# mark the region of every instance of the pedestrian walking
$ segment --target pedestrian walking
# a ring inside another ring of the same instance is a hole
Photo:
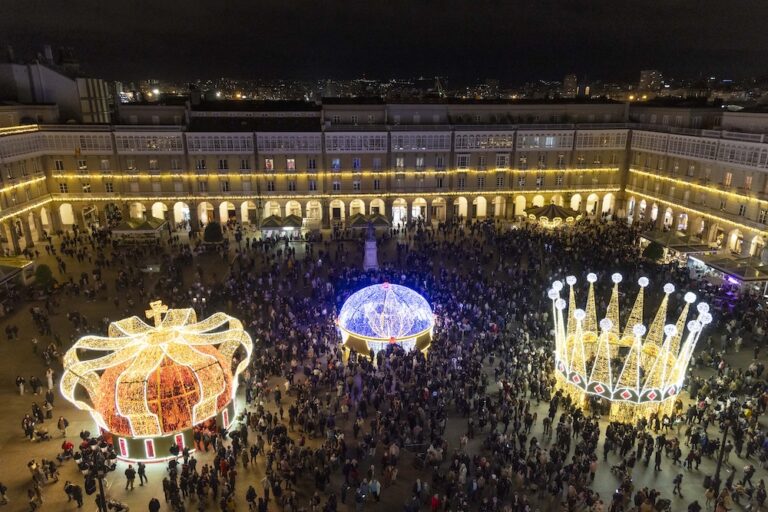
[[[136,471],[130,463],[128,467],[125,471],[126,480],[126,484],[125,489],[128,490],[128,489],[133,490],[136,473]]]

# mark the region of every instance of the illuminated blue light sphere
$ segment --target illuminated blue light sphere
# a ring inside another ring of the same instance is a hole
[[[390,343],[396,343],[408,351],[416,346],[417,339],[431,333],[434,326],[434,316],[430,305],[424,297],[407,287],[389,283],[384,283],[366,287],[352,294],[343,305],[338,316],[338,326],[345,344],[350,337],[366,342],[368,347],[376,352],[384,348]]]

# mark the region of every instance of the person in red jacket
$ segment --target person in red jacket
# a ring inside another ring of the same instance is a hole
[[[441,503],[440,499],[438,494],[434,494],[431,499],[431,510],[432,512],[436,512],[439,510]]]

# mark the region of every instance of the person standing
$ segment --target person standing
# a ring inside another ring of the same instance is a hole
[[[660,449],[655,451],[655,460],[654,471],[660,471],[662,470],[660,466],[661,466],[662,454],[662,450]]]
[[[15,381],[19,391],[19,394],[22,395],[24,394],[24,386],[26,381],[21,375],[17,376],[16,381]]]
[[[125,471],[126,480],[126,484],[125,489],[127,490],[130,488],[132,491],[134,487],[134,482],[136,474],[135,470],[130,463],[128,467]]]
[[[48,390],[53,390],[54,384],[53,380],[54,378],[54,372],[52,368],[48,367],[46,371],[46,375],[47,383]]]
[[[144,486],[144,483],[148,483],[148,480],[146,476],[146,465],[142,462],[138,462],[138,474],[140,481],[140,486]]]
[[[57,424],[57,428],[61,431],[62,435],[62,437],[66,437],[66,430],[69,424],[68,420],[62,416],[59,417]]]
[[[684,498],[683,497],[681,490],[681,486],[683,478],[683,474],[682,473],[678,473],[673,480],[674,487],[673,490],[673,495],[679,495],[680,498]]]

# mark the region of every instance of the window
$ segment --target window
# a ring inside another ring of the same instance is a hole
[[[742,204],[740,204],[739,207],[738,215],[740,216],[744,216],[746,212],[746,205]]]
[[[524,187],[526,183],[526,177],[523,175],[522,175],[518,177],[518,186],[520,187]]]
[[[528,166],[527,163],[527,156],[523,155],[519,157],[519,169],[524,170],[526,170]]]
[[[59,189],[60,193],[68,193],[68,187],[67,183],[61,182],[59,184]]]
[[[198,181],[198,191],[204,193],[208,191],[208,182],[206,181]]]
[[[758,222],[762,224],[766,224],[768,220],[768,210],[764,209],[760,209],[758,218]]]
[[[312,179],[311,179],[309,180],[308,181],[308,190],[311,191],[316,191],[317,189],[317,184],[316,180]]]
[[[87,170],[87,160],[85,159],[79,159],[78,162],[78,170]]]
[[[496,168],[499,169],[505,169],[509,167],[509,154],[497,154],[496,157]]]
[[[361,170],[361,159],[359,158],[353,158],[352,161],[354,170],[357,171]]]
[[[443,155],[438,155],[436,158],[436,168],[441,170],[445,168],[445,160]]]
[[[250,160],[248,159],[241,159],[240,162],[240,170],[249,170],[250,168]]]
[[[723,185],[727,187],[730,187],[732,183],[733,176],[731,172],[726,172],[723,179]]]
[[[340,116],[338,115],[333,115],[332,118],[332,124],[339,124],[340,122]]]
[[[469,166],[470,155],[468,154],[461,154],[457,155],[457,168],[462,169],[467,169]]]
[[[307,169],[310,170],[316,170],[316,159],[314,158],[308,158],[307,163]]]
[[[477,188],[480,189],[484,189],[485,185],[485,176],[478,176],[477,179]]]
[[[100,168],[102,171],[106,171],[110,170],[110,160],[108,159],[101,159],[100,162]]]
[[[295,192],[296,190],[296,181],[294,180],[289,180],[288,183],[288,190],[292,192]]]
[[[418,171],[424,170],[425,165],[424,164],[425,160],[423,156],[417,156],[416,159],[416,170],[420,170]]]
[[[496,187],[499,188],[503,188],[504,186],[505,178],[504,180],[504,175],[500,174],[496,176]]]
[[[536,178],[536,186],[539,187],[543,186],[544,182],[544,177],[542,174],[538,174]]]
[[[204,159],[197,159],[196,162],[196,170],[206,170],[206,160]]]
[[[229,180],[221,180],[220,183],[221,191],[224,192],[229,192],[230,190],[230,184]]]
[[[341,189],[341,185],[340,181],[336,180],[334,180],[332,184],[332,190],[335,191],[340,191]]]
[[[725,199],[721,199],[719,208],[721,211],[725,211],[727,204]]]
[[[159,169],[159,164],[157,159],[150,159],[149,162],[149,169],[155,171]]]
[[[400,115],[394,115],[393,117],[393,121],[395,125],[399,125],[400,123]]]
[[[228,170],[229,168],[228,159],[219,159],[218,162],[218,170]]]
[[[564,174],[562,173],[560,173],[556,175],[555,184],[558,186],[562,186],[564,181]]]
[[[273,180],[269,180],[266,184],[267,184],[267,191],[272,192],[276,191],[275,190],[275,183]]]
[[[353,125],[357,125],[358,123],[358,116],[356,115],[352,115],[351,118],[351,122]]]
[[[113,182],[104,182],[105,190],[108,193],[113,193],[114,191]]]
[[[462,190],[465,188],[465,184],[466,178],[462,176],[457,178],[457,189]]]
[[[751,175],[747,175],[746,177],[745,175],[744,185],[744,189],[748,191],[751,190],[752,186],[753,176]]]
[[[368,122],[368,124],[373,124],[375,120],[374,115],[370,114],[367,116]]]
[[[436,188],[441,189],[443,188],[443,177],[436,177]]]
[[[580,169],[581,168],[585,167],[585,157],[582,155],[581,155],[577,157],[577,165]],[[648,165],[645,166],[648,167]]]
[[[379,179],[374,179],[373,182],[373,189],[376,190],[380,190],[381,188],[381,180]]]
[[[180,170],[180,167],[179,160],[175,158],[172,158],[170,162],[171,170],[176,170],[174,171]]]
[[[340,158],[333,158],[332,161],[331,167],[332,169],[337,171],[341,169],[341,163]]]
[[[353,190],[356,191],[360,191],[361,187],[361,183],[360,180],[354,180],[353,183]]]
[[[543,169],[546,168],[546,157],[544,154],[540,154],[538,157],[537,165],[539,169]]]
[[[380,157],[377,157],[373,158],[373,169],[379,171],[377,170],[381,170],[381,159]]]
[[[54,161],[55,166],[55,170],[59,171],[63,171],[64,169],[64,164],[62,160],[58,160],[58,159]]]
[[[90,183],[83,183],[82,186],[82,192],[85,193],[91,193],[91,187]]]
[[[694,164],[690,164],[688,167],[687,174],[688,177],[693,177],[695,172],[695,166]]]
[[[23,176],[27,176],[27,172],[26,161],[21,161],[19,162],[20,174]]]
[[[264,169],[267,171],[273,171],[274,169],[274,159],[270,158],[265,158],[264,165]]]
[[[293,158],[288,158],[286,161],[286,169],[289,171],[295,171],[296,169],[295,159]]]
[[[478,168],[480,169],[484,169],[486,168],[487,158],[485,155],[480,155],[478,158]]]
[[[404,157],[396,157],[396,168],[399,170],[403,170],[404,168]]]

